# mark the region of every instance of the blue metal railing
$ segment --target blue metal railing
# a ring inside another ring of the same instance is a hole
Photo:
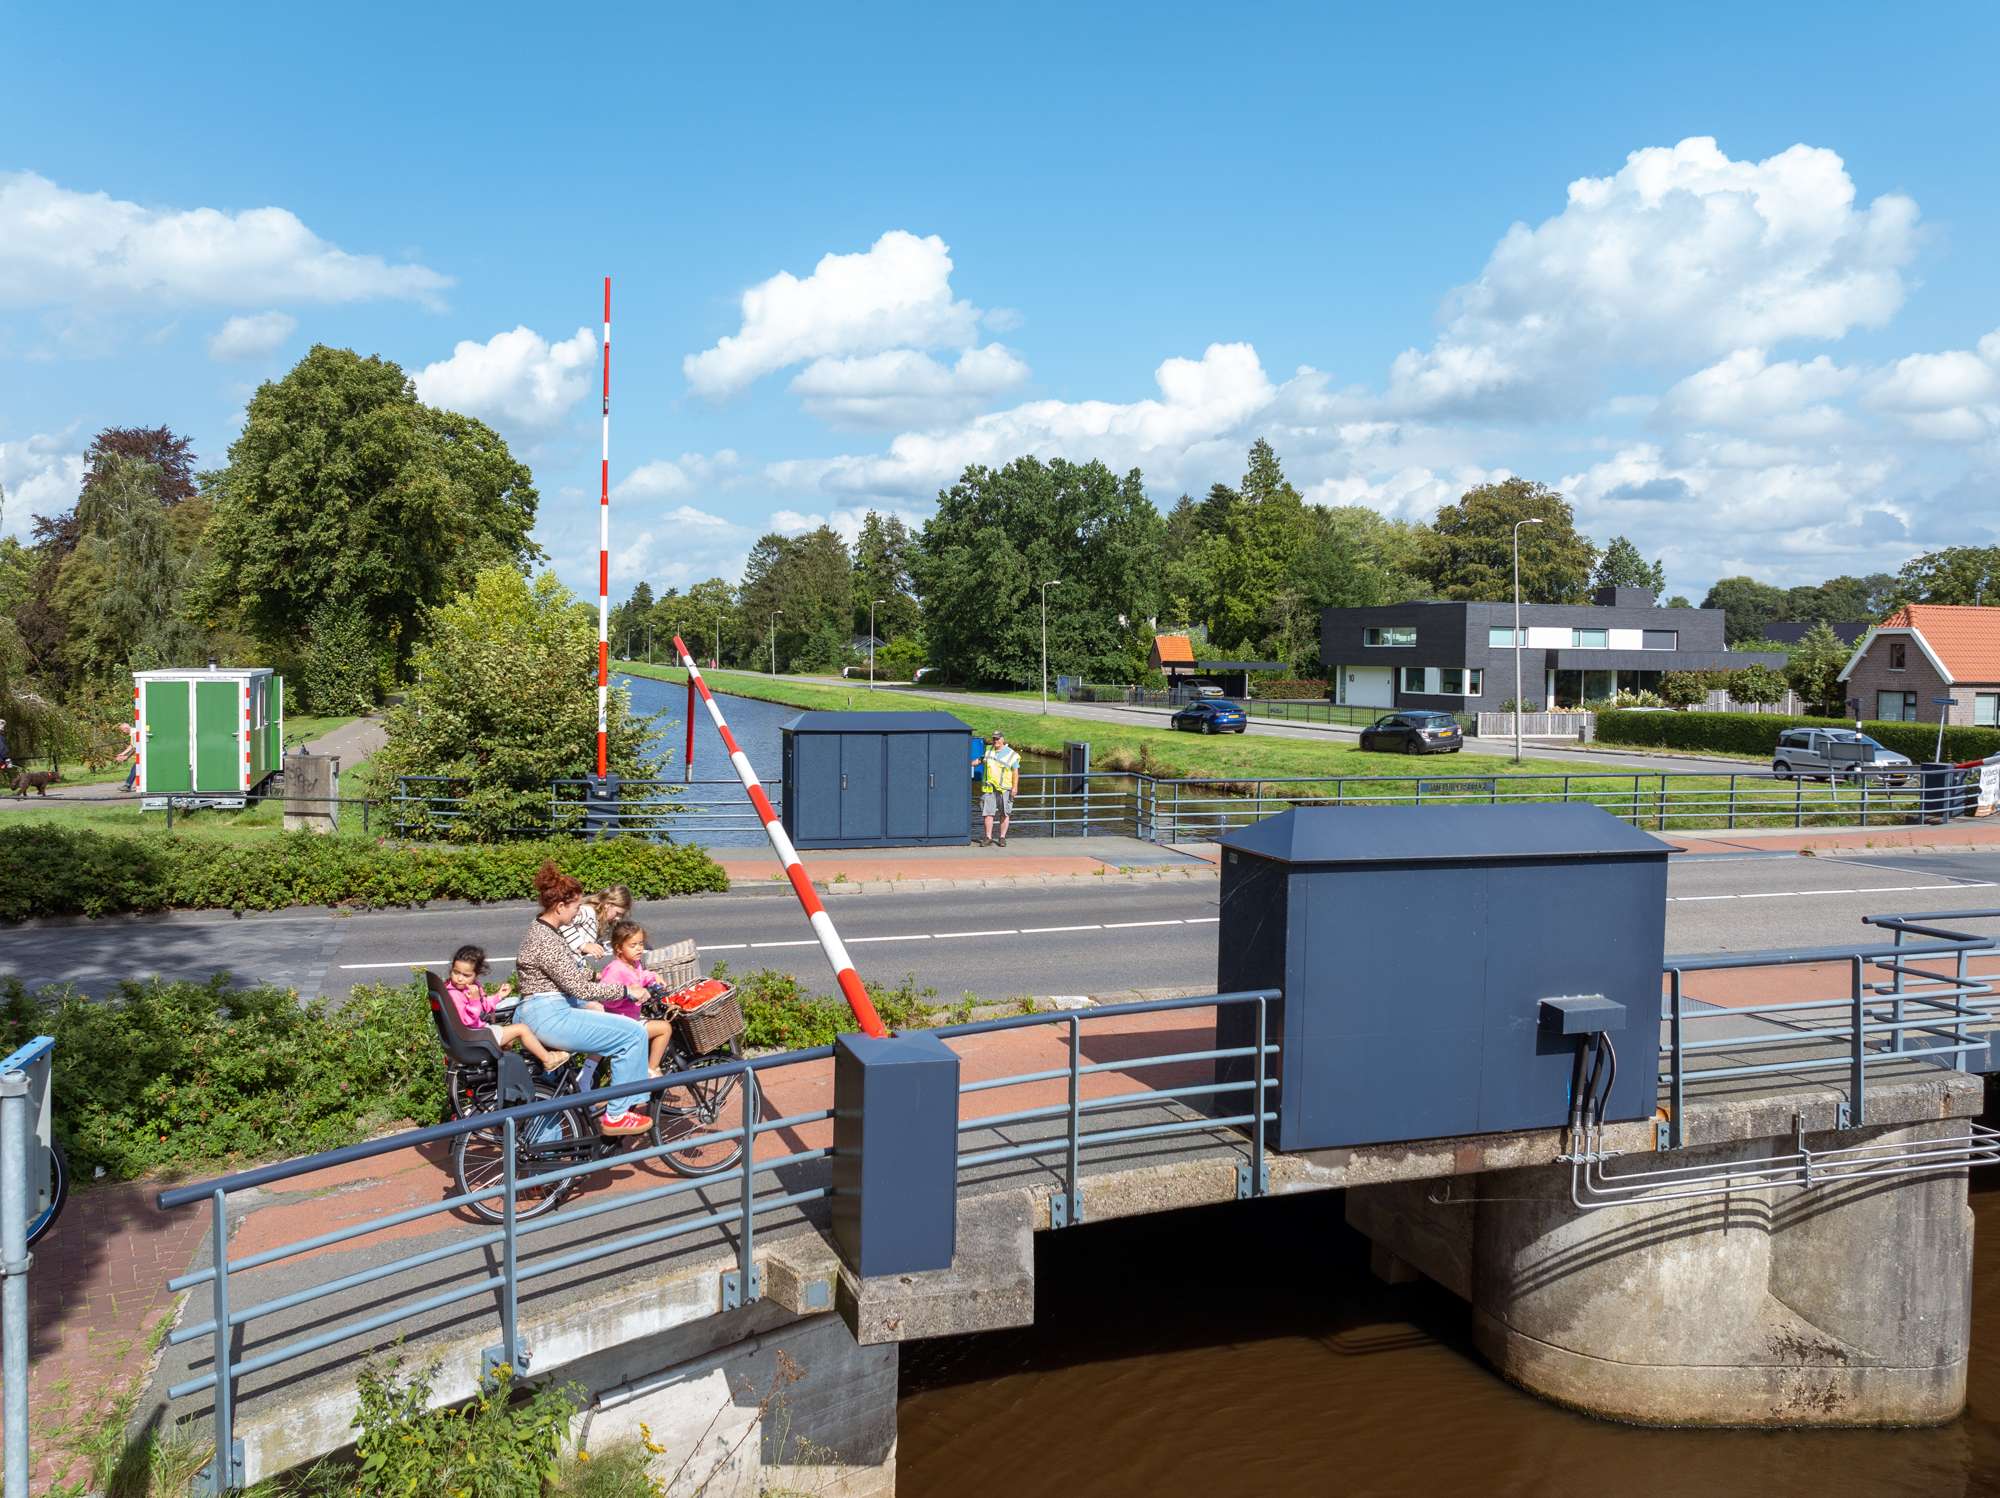
[[[538,1120],[619,1097],[648,1095],[685,1083],[685,1073],[532,1102],[160,1192],[161,1209],[207,1204],[215,1263],[168,1281],[171,1292],[209,1289],[209,1316],[173,1330],[168,1344],[210,1343],[209,1368],[169,1386],[169,1399],[212,1391],[217,1460],[208,1478],[212,1491],[225,1491],[245,1478],[235,1434],[235,1381],[452,1306],[491,1298],[500,1336],[487,1360],[526,1367],[518,1304],[520,1285],[637,1249],[715,1229],[735,1236],[735,1266],[720,1286],[723,1309],[757,1298],[756,1235],[760,1219],[829,1197],[827,1182],[759,1190],[756,1178],[787,1167],[816,1165],[832,1157],[833,1147],[797,1148],[774,1158],[756,1159],[756,1140],[769,1134],[831,1123],[832,1107],[764,1120],[765,1078],[775,1072],[827,1062],[833,1049],[821,1047],[704,1067],[703,1081],[739,1077],[740,1116],[730,1125],[525,1176],[517,1172],[515,1143]],[[967,1122],[960,1131],[1066,1118],[1065,1128],[1042,1140],[960,1152],[960,1175],[987,1165],[1063,1152],[1063,1191],[1051,1211],[1059,1226],[1079,1219],[1081,1162],[1092,1150],[1273,1120],[1267,1017],[1274,990],[1012,1016],[945,1027],[933,1032],[949,1042],[1040,1025],[1068,1030],[1068,1059],[1062,1067],[967,1083],[963,1094],[1067,1079],[1067,1102]],[[234,1257],[228,1253],[230,1198],[348,1164],[451,1144],[466,1133],[501,1130],[501,1221],[458,1240],[328,1277],[284,1294],[242,1306],[237,1278],[252,1270],[466,1210],[497,1190],[458,1193],[342,1228]],[[1255,1006],[1255,1043],[1092,1064],[1081,1059],[1084,1027],[1149,1014],[1245,1004]],[[370,1314],[249,1351],[236,1346],[254,1324],[334,1296],[479,1252],[496,1250],[498,1269]],[[519,1193],[632,1166],[686,1149],[704,1139],[741,1142],[741,1160],[726,1173],[676,1180],[521,1220]],[[734,1177],[732,1201],[695,1216],[644,1221],[614,1240],[524,1261],[522,1246],[534,1236],[609,1213],[671,1202]],[[1084,1078],[1104,1071],[1261,1057],[1248,1078],[1083,1097]],[[1248,1108],[1111,1129],[1087,1129],[1085,1120],[1126,1109],[1239,1093],[1252,1093]],[[1252,1127],[1248,1194],[1261,1194],[1266,1179],[1262,1130]]]

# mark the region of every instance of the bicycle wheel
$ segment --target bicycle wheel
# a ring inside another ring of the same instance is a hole
[[[516,1122],[515,1168],[516,1182],[587,1159],[595,1149],[595,1131],[582,1109],[571,1108]],[[470,1196],[469,1209],[485,1222],[500,1222],[504,1216],[505,1147],[503,1126],[499,1122],[459,1135],[453,1144],[452,1165],[459,1194]],[[516,1220],[527,1220],[552,1210],[576,1187],[575,1176],[545,1186],[516,1187]],[[489,1112],[497,1110],[497,1086],[476,1092],[472,1112]],[[534,1083],[535,1101],[561,1095],[553,1085],[541,1080]]]
[[[43,1236],[59,1215],[66,1201],[69,1187],[69,1172],[65,1155],[60,1145],[52,1142],[50,1153],[51,1195],[48,1207],[30,1221],[25,1242],[30,1246]]]
[[[680,1061],[673,1074],[687,1079],[662,1090],[653,1116],[652,1143],[663,1146],[685,1137],[692,1142],[663,1156],[670,1168],[688,1177],[708,1176],[727,1169],[741,1159],[743,1150],[741,1110],[729,1108],[730,1099],[740,1096],[737,1073],[704,1079],[701,1071],[738,1059],[741,1045],[733,1041],[727,1049],[689,1060],[678,1054],[673,1058]]]

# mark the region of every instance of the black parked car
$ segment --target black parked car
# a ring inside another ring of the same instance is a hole
[[[1463,734],[1454,716],[1443,711],[1405,710],[1382,716],[1360,733],[1359,747],[1366,751],[1417,753],[1436,753],[1457,752],[1462,748]]]
[[[1222,732],[1244,733],[1247,728],[1247,713],[1238,704],[1223,698],[1208,698],[1188,704],[1171,716],[1170,723],[1173,728],[1212,734]]]

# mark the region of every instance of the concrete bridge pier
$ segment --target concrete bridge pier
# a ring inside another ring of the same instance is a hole
[[[1421,1271],[1471,1302],[1477,1346],[1503,1377],[1544,1398],[1593,1415],[1645,1424],[1790,1427],[1934,1424],[1950,1420],[1964,1408],[1970,1333],[1972,1222],[1965,1171],[1878,1178],[1814,1188],[1746,1189],[1704,1199],[1647,1202],[1585,1211],[1572,1204],[1570,1167],[1550,1165],[1441,1181],[1352,1188],[1347,1199],[1349,1220],[1394,1260]],[[1784,1151],[1790,1141],[1766,1138],[1612,1161],[1614,1170],[1746,1161]],[[1962,1121],[1945,1119],[1807,1138],[1811,1147],[1935,1139],[1964,1133]]]

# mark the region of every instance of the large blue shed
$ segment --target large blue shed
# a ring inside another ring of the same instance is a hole
[[[1277,1148],[1298,1150],[1563,1125],[1578,1040],[1542,1024],[1541,1000],[1598,994],[1623,1008],[1609,1030],[1620,1064],[1606,1119],[1644,1119],[1655,1107],[1668,845],[1589,804],[1299,808],[1223,837],[1217,990],[1282,989],[1270,1029],[1282,1041]],[[1251,1044],[1249,1005],[1218,1010],[1220,1045]],[[1221,1064],[1226,1078],[1249,1075],[1233,1060]]]
[[[964,845],[971,839],[971,784],[967,771],[971,734],[970,727],[943,711],[883,712],[807,711],[783,726],[781,818],[786,831],[797,848]]]

